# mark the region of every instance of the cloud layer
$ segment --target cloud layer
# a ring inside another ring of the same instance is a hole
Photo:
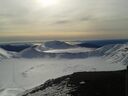
[[[12,33],[10,32],[15,32],[15,34],[24,33],[26,32],[30,34],[34,34],[34,32],[41,32],[46,34],[46,32],[54,32],[56,35],[56,32],[79,32],[85,32],[85,34],[88,32],[92,34],[94,33],[97,34],[104,34],[109,33],[114,36],[120,34],[122,34],[122,38],[127,35],[128,27],[128,14],[127,10],[128,8],[127,3],[128,5],[128,0],[77,0],[52,0],[59,3],[57,4],[52,6],[44,7],[38,2],[36,2],[40,0],[0,0],[0,33],[2,37],[2,34],[7,35]]]

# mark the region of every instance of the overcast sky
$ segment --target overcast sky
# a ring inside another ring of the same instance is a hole
[[[49,0],[49,2],[44,2],[48,0],[0,0],[0,41],[9,40],[26,40],[47,39],[95,39],[124,38],[128,38],[128,0]]]

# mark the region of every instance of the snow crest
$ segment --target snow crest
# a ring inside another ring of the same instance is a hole
[[[127,64],[128,62],[128,43],[124,44],[118,44],[116,45],[112,48],[105,52],[105,56],[107,60],[112,62],[113,63],[118,63]]]
[[[80,58],[78,59],[82,58],[81,59],[92,57],[103,57],[107,59],[107,60],[112,62],[113,63],[121,63],[125,64],[128,63],[128,43],[124,44],[114,44],[106,45],[102,47],[95,49],[90,49],[77,47],[76,49],[76,47],[63,49],[53,49],[49,48],[51,49],[45,47],[41,45],[31,47],[24,50],[19,53],[19,57],[28,58],[60,58],[73,59]],[[54,45],[53,42],[48,42],[48,44],[51,43],[53,43],[49,45]],[[59,44],[57,40],[56,42],[54,42],[56,46],[56,43]],[[60,46],[62,47],[61,44]],[[59,46],[58,44],[57,46]],[[46,44],[47,46],[47,43]]]
[[[1,48],[0,49],[0,61],[1,59],[10,58],[11,56],[11,54],[7,51]]]

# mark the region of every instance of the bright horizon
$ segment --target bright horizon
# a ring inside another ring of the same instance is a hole
[[[128,37],[128,14],[127,10],[128,8],[127,3],[128,5],[128,0],[100,0],[96,1],[92,0],[0,0],[0,42],[5,41],[17,41],[38,40],[64,40],[71,39],[69,40],[90,39],[127,39]]]

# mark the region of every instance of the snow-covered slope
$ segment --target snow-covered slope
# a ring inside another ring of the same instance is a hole
[[[87,58],[90,51],[94,50],[95,49],[83,48],[79,48],[81,47],[75,48],[61,49],[48,49],[44,47],[41,47],[40,45],[38,46],[34,46],[26,49],[20,52],[19,53],[19,57],[28,58],[48,58],[46,57],[53,58],[66,58],[68,59],[73,58],[71,59],[75,58],[73,59],[78,58]]]
[[[113,63],[117,63],[128,64],[128,43],[124,44],[118,44],[116,45],[112,48],[106,51],[104,56],[107,60],[112,62]]]
[[[14,88],[18,88],[18,93],[20,88],[21,89],[27,89],[32,88],[43,83],[47,80],[53,78],[55,78],[74,73],[74,72],[78,72],[89,71],[89,72],[94,71],[92,72],[99,71],[113,71],[126,69],[125,65],[128,60],[128,45],[126,44],[121,44],[117,45],[107,45],[102,47],[95,50],[88,50],[85,48],[76,47],[63,49],[57,49],[47,48],[42,45],[38,45],[30,47],[18,53],[18,56],[22,58],[15,58],[3,60],[0,64],[0,78],[1,76],[0,83],[0,89],[1,93],[0,96],[2,96],[6,93],[8,95],[10,91],[15,94],[15,89],[12,88]],[[2,55],[0,55],[2,58],[2,56],[9,57],[8,52],[2,49],[0,51]],[[115,63],[118,61],[117,65]],[[11,88],[11,89],[8,90],[8,88]],[[91,58],[94,57],[96,58]],[[27,59],[30,58],[32,59]],[[11,95],[14,96],[16,95]]]
[[[1,48],[0,49],[0,60],[4,58],[8,58],[11,57],[11,54],[7,51]]]
[[[23,91],[34,87],[44,83],[45,81],[49,79],[61,77],[62,76],[71,74],[75,72],[82,72],[86,71],[88,72],[111,71],[122,70],[126,68],[126,66],[121,64],[111,64],[108,62],[104,61],[104,59],[102,58],[97,58],[79,59],[72,59],[74,60],[66,59],[30,59],[18,58],[16,59],[7,59],[0,62],[0,88],[1,92],[0,96],[4,96],[3,94],[7,93],[6,94],[5,96],[13,96],[17,96],[15,95],[10,95],[9,92],[12,94],[17,94],[17,90],[19,93],[19,90]],[[16,93],[11,93],[14,92],[15,92],[16,90]],[[8,89],[9,87],[9,91]]]
[[[35,58],[44,57],[44,55],[43,51],[38,50],[38,47],[40,46],[33,46],[31,47],[26,49],[18,53],[19,58],[20,57],[29,58]],[[42,48],[41,50],[43,50]]]
[[[79,58],[83,59],[81,58],[97,57],[103,57],[109,60],[110,61],[117,63],[118,62],[125,64],[128,62],[128,45],[127,43],[125,44],[120,44],[112,45],[114,44],[108,45],[106,45],[100,48],[95,49],[83,48],[78,47],[65,49],[51,49],[44,47],[40,45],[31,47],[24,50],[19,53],[19,57],[30,58],[48,58],[46,57],[53,58],[59,58],[74,59]]]
[[[74,45],[72,45],[62,41],[48,41],[40,45],[30,47],[20,52],[19,53],[19,57],[30,58],[40,58],[38,57],[43,58],[41,57],[45,58],[44,57],[54,58],[58,57],[56,58],[68,58],[66,59],[70,58],[68,59],[73,58],[86,58],[90,56],[99,56],[99,53],[96,53],[95,48],[86,48],[78,47]]]

